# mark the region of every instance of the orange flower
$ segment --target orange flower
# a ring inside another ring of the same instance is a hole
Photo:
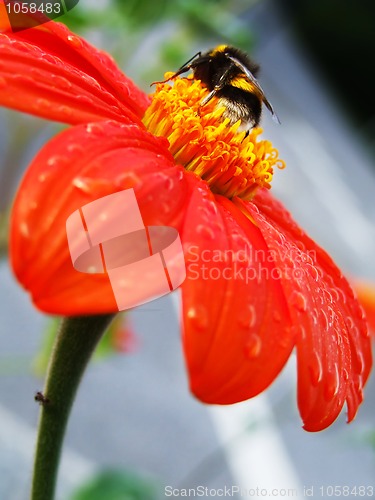
[[[183,241],[188,276],[182,287],[183,321],[183,343],[192,392],[206,403],[230,404],[255,396],[268,387],[282,369],[294,348],[297,354],[298,376],[298,403],[305,430],[316,431],[325,428],[335,420],[346,401],[349,421],[353,419],[363,398],[363,389],[371,367],[370,341],[363,313],[347,281],[328,255],[301,230],[286,210],[269,192],[274,168],[283,166],[271,144],[259,138],[260,130],[255,128],[247,138],[221,117],[222,110],[215,110],[214,99],[197,113],[199,102],[208,92],[199,82],[191,79],[177,79],[174,84],[159,84],[152,101],[120,72],[111,58],[68,30],[64,25],[52,22],[14,34],[6,31],[0,34],[0,102],[8,107],[72,125],[44,146],[28,169],[15,199],[11,223],[11,262],[17,278],[30,294],[37,307],[46,312],[65,315],[98,314],[117,310],[111,288],[104,275],[90,275],[76,272],[71,263],[65,229],[66,218],[82,205],[108,194],[129,188],[135,191],[145,225],[168,225],[177,228]]]

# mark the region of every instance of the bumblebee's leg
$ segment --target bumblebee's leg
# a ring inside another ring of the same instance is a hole
[[[202,107],[206,105],[216,94],[221,88],[222,87],[216,87],[201,101],[199,106]]]
[[[215,86],[213,90],[201,101],[200,106],[201,107],[205,105],[215,96],[217,92],[221,90],[226,84],[227,77],[229,72],[230,72],[231,68],[228,68],[221,76],[218,82]]]

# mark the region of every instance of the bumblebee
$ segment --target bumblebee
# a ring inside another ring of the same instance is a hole
[[[217,108],[226,107],[222,118],[229,118],[231,125],[241,119],[240,131],[248,131],[259,124],[263,103],[271,113],[276,123],[280,122],[271,104],[266,97],[256,78],[260,67],[251,60],[249,56],[241,50],[231,46],[221,45],[204,53],[200,52],[196,54],[182,66],[178,70],[170,79],[158,83],[164,83],[190,70],[193,71],[194,78],[199,80],[209,89],[209,94],[201,101],[200,106],[204,106],[214,97],[218,98]]]

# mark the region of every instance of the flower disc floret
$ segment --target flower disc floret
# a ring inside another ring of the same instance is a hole
[[[274,167],[284,168],[285,164],[278,156],[278,152],[269,141],[258,139],[262,131],[259,127],[252,129],[248,134],[240,129],[241,121],[231,124],[228,118],[223,119],[224,107],[218,105],[218,100],[214,98],[204,106],[199,105],[209,92],[199,81],[192,78],[176,78],[173,83],[159,83],[150,106],[147,110],[143,120],[149,131],[158,136],[166,136],[170,145],[170,150],[176,161],[184,166],[186,170],[194,172],[209,184],[212,191],[230,198],[237,196],[243,199],[251,199],[257,187],[269,188],[273,177]],[[166,78],[171,77],[173,73],[166,73]]]

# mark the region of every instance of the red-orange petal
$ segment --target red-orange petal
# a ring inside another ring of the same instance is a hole
[[[134,122],[139,122],[149,104],[149,99],[134,83],[121,72],[112,58],[104,52],[100,51],[72,32],[63,24],[51,21],[34,28],[12,33],[3,22],[0,37],[0,104],[21,111],[52,120],[73,124],[106,120],[126,121],[130,118]]]
[[[16,197],[11,218],[11,245],[10,252],[12,265],[17,278],[30,293],[35,304],[40,309],[49,313],[67,315],[113,312],[117,309],[108,279],[105,275],[91,275],[78,272],[73,268],[69,252],[65,227],[68,216],[82,206],[103,196],[128,188],[134,188],[145,225],[173,225],[178,227],[183,211],[187,189],[182,167],[177,167],[167,149],[167,141],[155,137],[134,125],[127,125],[114,122],[102,122],[94,124],[80,125],[63,132],[53,139],[41,150],[28,169]]]
[[[282,205],[274,199],[270,193],[260,189],[254,200],[259,210],[254,210],[254,204],[239,202],[249,211],[251,219],[257,223],[280,271],[280,280],[289,304],[289,308],[293,323],[299,331],[296,339],[298,370],[298,402],[305,429],[311,431],[322,430],[331,424],[338,416],[346,401],[348,409],[348,421],[353,419],[363,398],[362,390],[369,374],[372,362],[370,341],[363,312],[349,284],[332,260],[321,248],[302,231]]]
[[[275,268],[260,230],[244,216],[232,202],[222,196],[213,196],[205,182],[198,180],[188,206],[183,231],[184,248],[187,267],[187,278],[182,286],[184,329],[183,338],[191,389],[198,399],[208,403],[229,404],[245,400],[263,391],[276,377],[288,358],[295,343],[288,308],[282,288],[274,272]]]

